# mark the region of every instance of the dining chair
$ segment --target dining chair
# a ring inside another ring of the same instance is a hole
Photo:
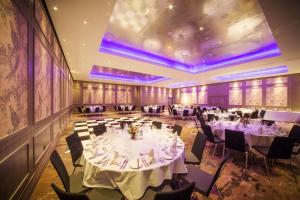
[[[270,147],[253,146],[254,149],[263,157],[267,174],[269,178],[269,172],[268,168],[267,161],[268,158],[273,159],[279,159],[290,160],[290,164],[292,168],[291,157],[294,146],[297,141],[297,138],[287,137],[275,137]]]
[[[201,128],[205,126],[206,124],[204,119],[203,116],[201,116],[197,118],[199,120],[201,127]]]
[[[59,188],[53,183],[51,183],[51,186],[57,195],[60,200],[89,200],[89,197],[84,193],[73,193],[64,191]]]
[[[61,200],[120,200],[122,199],[123,200],[123,197],[121,193],[117,190],[100,188],[92,189],[84,193],[77,193],[64,191],[56,186],[54,183],[51,183],[51,186],[59,198]]]
[[[163,183],[161,186],[153,188],[148,188],[143,196],[140,200],[190,200],[194,187],[194,183],[191,183],[187,185],[184,187],[174,190],[173,191],[172,187],[168,184]]]
[[[296,142],[294,147],[293,150],[292,154],[297,155],[300,153],[300,126],[298,125],[294,125],[290,131],[288,137],[292,137],[297,138],[297,142]]]
[[[83,175],[82,173],[75,174],[69,175],[61,158],[56,150],[54,150],[51,155],[50,158],[50,160],[52,164],[57,172],[62,182],[66,192],[81,192],[89,190],[89,188],[87,188],[82,185]]]
[[[275,123],[275,121],[271,120],[262,120],[261,123],[268,126],[273,126],[271,125]]]
[[[102,113],[106,111],[106,106],[102,106]]]
[[[241,118],[243,115],[242,111],[238,111],[240,110],[236,111],[236,114]]]
[[[265,110],[261,110],[259,114],[260,119],[261,118],[264,118],[266,111]]]
[[[207,114],[208,122],[213,121],[215,119],[215,115],[213,114]]]
[[[149,115],[153,115],[153,108],[151,107],[149,107],[148,110]]]
[[[80,161],[83,151],[83,147],[80,139],[77,133],[73,133],[65,138],[67,143],[67,145],[70,151],[72,163],[74,168],[73,169],[73,173],[72,173],[73,175],[77,167],[82,167],[81,163],[80,165]]]
[[[246,143],[245,141],[244,132],[235,130],[225,129],[225,144],[223,149],[223,153],[222,160],[224,157],[226,148],[227,149],[233,150],[235,151],[245,153],[246,158],[245,161],[245,169],[247,169],[248,165],[248,161],[249,147]]]
[[[85,114],[88,116],[91,112],[90,106],[89,108],[88,105],[85,109]]]
[[[172,110],[173,118],[177,118],[177,120],[179,116],[177,110],[178,109],[174,109]]]
[[[162,105],[162,107],[161,112],[164,113],[165,107],[165,105]]]
[[[217,146],[220,145],[224,145],[224,140],[222,140],[222,139],[218,137],[213,135],[211,127],[209,125],[205,125],[202,127],[203,133],[207,136],[207,140],[211,143],[214,144],[214,148],[212,156],[213,159]]]
[[[185,164],[187,164],[200,165],[202,158],[203,153],[205,148],[207,138],[208,137],[200,132],[198,132],[193,143],[191,151],[185,151]]]
[[[161,111],[161,107],[158,107],[156,111],[156,115],[159,116],[160,116]]]
[[[259,112],[260,111],[257,110],[253,111],[251,115],[251,119],[257,119],[258,117]]]
[[[161,129],[162,127],[162,122],[154,121],[152,123],[157,129]]]
[[[183,110],[183,116],[182,114],[183,118],[184,119],[188,119],[189,117],[189,110]]]
[[[154,200],[189,200],[191,199],[191,196],[195,186],[195,183],[193,182],[181,188],[171,191],[162,191],[155,194]]]
[[[217,187],[216,182],[217,181],[219,177],[221,172],[224,165],[229,159],[229,157],[222,161],[214,175],[208,173],[192,165],[187,165],[188,173],[183,179],[183,181],[187,183],[191,183],[193,182],[195,183],[195,187],[194,189],[199,192],[206,197],[209,197],[211,191],[214,185],[218,191],[219,199],[222,199],[222,195],[220,189]]]
[[[100,113],[100,107],[97,106],[95,109],[95,113],[98,114],[96,113]]]
[[[182,131],[182,126],[181,126],[177,124],[176,123],[173,127],[173,132],[172,130],[173,133],[177,132],[177,135],[180,136]]]

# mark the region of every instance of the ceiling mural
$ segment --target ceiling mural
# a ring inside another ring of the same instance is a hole
[[[104,53],[108,53],[131,58],[159,65],[182,70],[193,73],[197,73],[264,58],[280,55],[278,47],[259,4],[256,0],[205,0],[201,1],[197,0],[149,0],[145,1],[135,0],[117,0],[108,24],[106,32],[102,40],[99,51]]]

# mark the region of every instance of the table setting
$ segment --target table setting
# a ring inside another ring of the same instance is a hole
[[[129,125],[125,124],[124,129],[116,127],[108,127],[106,133],[97,137],[92,136],[90,140],[82,141],[84,149],[81,161],[83,165],[84,178],[83,179],[83,185],[90,187],[119,188],[120,190],[127,199],[137,199],[141,197],[148,186],[158,186],[166,179],[171,179],[174,173],[188,173],[184,163],[184,144],[177,134],[173,134],[171,129],[165,125],[160,129],[156,129],[150,122],[136,125]],[[134,187],[138,184],[138,188]]]

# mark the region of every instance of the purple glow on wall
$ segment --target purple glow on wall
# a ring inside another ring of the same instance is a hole
[[[218,61],[214,63],[204,64],[200,64],[195,66],[186,64],[164,57],[139,49],[128,46],[112,40],[108,39],[104,37],[101,44],[99,51],[105,53],[107,53],[119,56],[130,58],[141,61],[159,65],[189,72],[194,74],[198,73],[217,69],[222,68],[228,66],[239,64],[256,60],[267,58],[280,55],[280,51],[276,43],[274,43],[266,47],[261,48],[253,52],[249,52],[249,53],[233,57],[229,59]]]
[[[288,67],[286,66],[278,66],[280,67],[275,67],[258,70],[253,71],[245,72],[234,74],[229,75],[221,76],[216,77],[216,80],[224,81],[229,80],[245,79],[250,78],[265,76],[279,74],[283,73],[287,73],[288,71]]]
[[[90,73],[90,77],[92,78],[114,80],[132,82],[147,84],[148,84],[165,80],[169,79],[168,78],[161,76],[151,75],[143,73],[141,73],[125,70],[112,68],[108,67],[98,66],[94,65]]]

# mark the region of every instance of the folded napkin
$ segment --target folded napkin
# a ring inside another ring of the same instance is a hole
[[[149,165],[153,162],[154,158],[154,151],[152,148],[151,151],[144,155],[143,158],[146,165]]]
[[[132,159],[129,163],[129,167],[133,169],[138,169],[142,167],[144,165],[141,159],[142,158],[138,158],[135,160],[136,159]]]

